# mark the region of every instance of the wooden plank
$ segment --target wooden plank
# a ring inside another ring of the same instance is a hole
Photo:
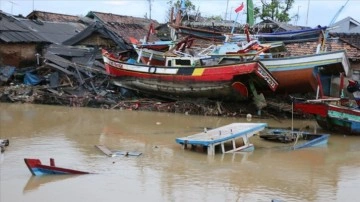
[[[95,147],[96,147],[102,151],[102,152],[108,156],[112,157],[113,154],[112,151],[111,151],[106,147],[103,145],[95,145]]]
[[[110,157],[123,156],[139,156],[143,153],[140,152],[134,151],[113,151],[109,150],[106,146],[102,145],[94,145],[99,149],[105,154]]]

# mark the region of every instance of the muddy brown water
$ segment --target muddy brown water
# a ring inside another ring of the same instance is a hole
[[[223,154],[218,153],[214,156],[209,156],[204,153],[184,150],[175,142],[175,138],[194,134],[202,131],[204,127],[213,128],[236,122],[246,122],[247,119],[198,116],[153,112],[126,111],[23,104],[12,104],[0,103],[0,139],[10,139],[10,144],[1,155],[0,164],[0,202],[79,201],[108,201],[269,201],[275,199],[281,201],[357,201],[360,194],[360,137],[337,133],[331,133],[328,146],[319,148],[311,148],[294,151],[289,150],[289,145],[263,141],[257,135],[249,140],[255,145],[255,151],[249,153]],[[38,158],[45,164],[49,164],[49,158],[54,158],[57,166],[92,172],[97,174],[70,176],[52,176],[32,177],[24,162],[23,158]],[[308,126],[310,131],[323,132],[313,120],[294,120],[252,119],[251,122],[264,122],[273,127],[290,127],[292,123],[295,128],[302,128]],[[98,144],[105,145],[112,150],[133,151],[143,152],[140,157],[107,157],[94,147]]]

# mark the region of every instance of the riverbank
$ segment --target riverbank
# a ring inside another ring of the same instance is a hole
[[[21,84],[0,87],[0,101],[10,103],[27,103],[53,105],[58,105],[72,107],[83,107],[98,108],[120,110],[129,110],[150,111],[176,113],[181,113],[195,115],[212,116],[235,117],[246,117],[249,113],[252,117],[263,118],[283,119],[290,118],[293,114],[298,118],[305,118],[302,114],[292,113],[291,102],[290,97],[273,97],[267,98],[267,106],[259,111],[251,101],[235,102],[226,102],[204,99],[186,99],[176,100],[154,97],[133,92],[113,87],[101,90],[101,93],[93,93],[83,88],[52,88],[47,85],[32,86]]]

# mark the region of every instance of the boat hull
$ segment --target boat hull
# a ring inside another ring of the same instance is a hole
[[[317,74],[320,78],[332,75],[339,76],[343,72],[348,75],[350,66],[345,51],[336,51],[332,52],[300,56],[280,58],[266,59],[262,59],[260,60],[279,82],[280,83],[279,88],[276,92],[298,93],[315,92],[319,81],[318,82]],[[326,83],[323,81],[322,86],[326,87],[327,85],[330,89],[330,83]],[[329,89],[324,89],[324,91],[329,92]]]
[[[115,76],[113,80],[115,84],[122,87],[147,93],[154,94],[165,97],[180,97],[189,98],[187,97],[199,98],[203,97],[208,98],[214,98],[244,100],[249,98],[250,85],[254,85],[257,91],[275,91],[278,85],[278,83],[264,66],[255,61],[241,63],[211,66],[185,67],[171,67],[123,63],[111,57],[110,53],[104,52],[103,55],[106,70],[110,75]]]
[[[303,93],[316,92],[320,77],[321,86],[326,89],[322,89],[329,94],[331,85],[331,81],[322,78],[328,78],[330,75],[339,76],[342,71],[347,75],[350,67],[345,51],[336,51],[332,52],[292,57],[265,59],[260,59],[260,61],[271,73],[279,83],[276,93]],[[165,65],[165,60],[162,52],[144,49],[141,52],[141,59],[144,64],[159,65]],[[239,56],[227,55],[226,58],[229,58],[239,60]],[[215,54],[211,57],[220,57]],[[140,55],[140,49],[136,50]],[[319,75],[319,78],[316,76]]]
[[[30,172],[35,176],[49,175],[53,175],[74,174],[89,174],[89,172],[87,172],[75,170],[65,168],[57,167],[54,164],[54,162],[52,158],[51,160],[51,164],[53,165],[47,166],[48,165],[43,165],[39,159],[31,159],[25,158],[24,160]]]
[[[328,130],[340,132],[346,134],[351,134],[360,135],[360,110],[343,106],[339,106],[325,103],[295,103],[293,108],[307,114],[313,114],[318,124],[323,128]]]

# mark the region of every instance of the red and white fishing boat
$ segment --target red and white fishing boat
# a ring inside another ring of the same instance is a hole
[[[65,168],[55,166],[55,160],[52,158],[50,158],[50,165],[44,165],[39,159],[25,158],[24,160],[29,170],[34,176],[51,175],[57,175],[62,174],[60,175],[67,174],[91,174],[88,172],[82,171]]]
[[[226,64],[218,64],[218,59],[210,58],[193,57],[189,55],[166,57],[166,66],[161,66],[149,65],[138,63],[133,59],[122,61],[113,54],[103,49],[102,52],[106,70],[110,75],[114,76],[113,82],[117,85],[129,89],[131,89],[164,97],[183,98],[203,98],[227,100],[241,100],[250,99],[250,90],[253,96],[258,96],[257,92],[269,92],[276,90],[278,83],[270,73],[261,63],[254,61]]]

